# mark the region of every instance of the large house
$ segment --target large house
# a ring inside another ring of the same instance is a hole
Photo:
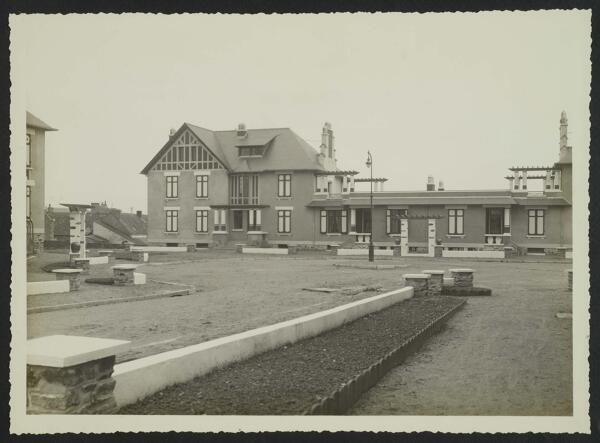
[[[420,254],[434,256],[434,249],[442,251],[463,251],[509,250],[522,253],[567,255],[572,248],[571,181],[571,147],[567,145],[567,117],[563,111],[560,122],[560,144],[559,161],[546,166],[512,167],[505,190],[446,191],[441,184],[436,188],[431,177],[424,191],[383,191],[384,178],[358,178],[357,171],[338,169],[332,127],[327,122],[323,128],[320,149],[316,150],[289,128],[249,130],[241,123],[236,130],[212,131],[185,122],[177,131],[172,130],[168,141],[141,172],[148,178],[148,244],[214,246],[242,243],[287,246],[325,247],[336,245],[346,247],[366,247],[372,232],[374,245],[381,250],[399,245],[402,255]],[[367,181],[373,188],[373,214],[371,219],[370,192],[359,192],[354,184]],[[533,192],[527,184],[537,180],[543,183]]]
[[[27,251],[28,255],[35,253],[43,249],[45,228],[45,140],[46,132],[57,130],[34,115],[26,111],[26,205]]]

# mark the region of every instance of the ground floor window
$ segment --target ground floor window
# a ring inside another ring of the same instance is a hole
[[[528,212],[528,235],[544,235],[544,222],[545,214],[543,209],[530,209]]]
[[[448,235],[464,235],[464,209],[448,209]]]
[[[359,209],[355,209],[355,214],[353,227],[352,231],[358,233],[371,233],[371,208],[361,208]]]
[[[197,210],[196,213],[196,232],[208,232],[208,210]]]
[[[244,211],[242,210],[234,210],[232,211],[233,219],[233,224],[232,228],[234,231],[238,231],[243,230],[243,215]]]
[[[178,210],[167,210],[165,211],[166,215],[166,232],[178,232]]]
[[[333,210],[321,210],[321,221],[320,225],[321,229],[321,233],[342,233],[346,232],[346,211],[341,209],[337,209]]]
[[[504,228],[504,208],[486,208],[486,234],[502,235]]]
[[[248,231],[261,231],[261,210],[253,209],[252,210],[248,210]]]
[[[401,234],[401,221],[403,217],[406,217],[407,213],[407,209],[388,209],[386,213],[386,225],[388,234]]]
[[[222,209],[218,209],[214,211],[214,231],[226,231],[226,210]]]
[[[291,233],[291,210],[277,210],[278,224],[278,233]]]

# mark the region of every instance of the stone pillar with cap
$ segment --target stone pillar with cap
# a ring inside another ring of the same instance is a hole
[[[69,280],[69,291],[76,291],[80,289],[80,282],[81,284],[80,275],[83,271],[81,269],[65,268],[60,269],[55,269],[52,271],[55,275],[57,280]]]
[[[27,414],[109,414],[117,410],[113,392],[116,383],[112,376],[117,351],[129,343],[128,341],[98,338],[58,335],[30,339],[27,343]]]
[[[443,283],[444,275],[444,270],[425,270],[421,272],[430,276],[430,278],[428,281],[428,296],[437,296],[441,295]]]
[[[112,266],[114,282],[115,285],[120,286],[125,286],[134,285],[134,272],[138,265],[132,264],[122,264],[118,265]]]
[[[424,296],[428,295],[428,282],[431,276],[427,274],[404,274],[403,277],[405,280],[406,286],[413,286],[413,295],[416,297]]]
[[[463,269],[450,269],[451,276],[454,278],[454,286],[458,287],[473,288],[473,278],[474,270],[465,268]]]
[[[74,258],[73,260],[76,267],[82,271],[81,273],[84,274],[89,274],[90,266],[90,259],[88,258]]]

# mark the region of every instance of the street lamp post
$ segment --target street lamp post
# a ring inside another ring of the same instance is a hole
[[[370,221],[369,225],[370,229],[370,233],[368,251],[368,257],[370,262],[374,262],[374,256],[373,233],[373,166],[372,154],[368,150],[368,157],[366,162],[366,166],[370,168],[370,178],[371,176],[370,185]]]

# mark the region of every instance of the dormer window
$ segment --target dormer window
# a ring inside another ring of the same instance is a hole
[[[262,157],[264,153],[265,147],[263,146],[238,146],[238,153],[239,157]]]

